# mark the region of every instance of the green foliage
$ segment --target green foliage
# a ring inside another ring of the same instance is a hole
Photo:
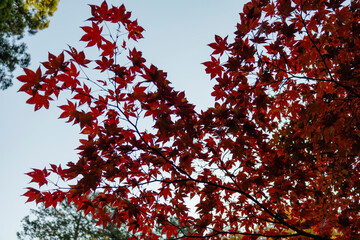
[[[26,0],[25,4],[24,5],[26,11],[30,13],[31,13],[32,20],[37,29],[43,29],[48,27],[49,26],[49,22],[48,18],[52,16],[57,9],[57,7],[59,0]]]
[[[96,226],[96,220],[89,214],[85,216],[82,211],[77,211],[76,206],[72,204],[68,205],[66,201],[63,201],[56,209],[52,207],[46,208],[42,205],[38,210],[31,209],[31,216],[27,216],[22,220],[23,230],[17,233],[18,240],[38,239],[45,240],[121,240],[125,240],[129,238],[128,234],[125,230],[109,225],[104,229],[100,226]]]
[[[26,33],[34,34],[39,30],[43,29],[49,26],[49,19],[57,9],[58,0],[2,0],[0,3],[0,80],[0,89],[3,90],[11,86],[13,77],[12,73],[17,66],[24,67],[28,66],[30,61],[30,55],[26,51],[26,45],[23,43],[19,43],[19,40],[23,38]]]

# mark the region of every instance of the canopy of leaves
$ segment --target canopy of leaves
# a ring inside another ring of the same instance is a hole
[[[17,66],[24,67],[28,66],[31,57],[26,52],[26,44],[17,42],[27,33],[34,34],[37,30],[46,28],[49,24],[49,17],[53,15],[57,8],[58,0],[3,0],[0,4],[0,85],[0,89],[5,89],[11,86],[13,77],[11,73],[14,71]]]
[[[67,204],[67,201],[63,201],[56,209],[52,207],[46,209],[42,203],[38,210],[31,210],[31,215],[26,217],[22,220],[23,230],[17,234],[19,240],[24,240],[29,239],[34,240],[38,239],[45,240],[118,240],[127,240],[129,237],[125,230],[110,226],[109,224],[104,230],[102,227],[96,226],[96,220],[92,218],[91,214],[85,216],[81,211],[77,211],[77,207],[73,204]]]
[[[93,61],[86,58],[85,52],[71,47],[58,56],[49,54],[49,60],[35,71],[27,69],[18,79],[25,84],[19,90],[29,94],[28,104],[34,104],[35,109],[48,108],[52,99],[60,99],[63,91],[72,95],[60,108],[62,113],[60,117],[80,126],[83,136],[78,147],[79,161],[68,163],[66,167],[51,165],[43,170],[35,169],[28,174],[38,187],[29,187],[25,195],[29,201],[44,202],[46,206],[55,205],[66,197],[86,213],[91,212],[100,224],[127,224],[133,239],[160,239],[150,229],[159,224],[168,238],[177,234],[179,229],[194,229],[182,239],[208,238],[225,240],[231,236],[240,236],[244,239],[268,238],[317,239],[360,239],[360,233],[360,106],[360,1],[253,0],[245,5],[232,42],[225,37],[215,36],[215,42],[209,45],[214,51],[209,61],[204,63],[205,70],[215,82],[213,90],[214,106],[204,111],[195,112],[195,106],[187,101],[184,92],[176,91],[166,77],[166,73],[152,65],[148,65],[141,52],[134,48],[128,48],[128,42],[142,38],[142,29],[123,5],[111,8],[104,2],[99,6],[91,5],[91,24],[82,28],[86,34],[80,39],[99,51],[99,58]],[[44,189],[53,174],[65,181],[54,186],[54,190]],[[109,204],[118,211],[110,215],[103,209]],[[89,200],[87,196],[98,189],[102,191],[96,198]],[[177,217],[178,225],[170,224],[169,216]],[[113,22],[116,28],[112,34],[110,26]],[[80,70],[87,75],[81,78]],[[70,180],[77,183],[68,186]],[[153,128],[145,129],[150,123]]]

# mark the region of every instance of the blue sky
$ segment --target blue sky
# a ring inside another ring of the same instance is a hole
[[[190,102],[202,109],[212,105],[212,99],[210,95],[212,88],[212,84],[201,63],[209,60],[211,51],[207,45],[213,41],[215,34],[225,37],[227,34],[231,40],[244,0],[198,0],[194,1],[188,0],[177,1],[173,0],[138,0],[118,1],[107,1],[115,5],[124,3],[127,9],[132,11],[133,17],[138,19],[140,25],[145,28],[144,38],[136,45],[137,49],[143,52],[148,64],[152,63],[168,73],[168,78],[177,90],[184,90]],[[34,113],[33,106],[26,104],[27,96],[22,93],[16,93],[21,85],[15,79],[14,86],[0,93],[0,130],[1,134],[0,143],[0,160],[2,164],[0,171],[0,180],[2,184],[0,203],[0,240],[16,240],[16,231],[20,231],[20,222],[23,217],[29,214],[29,209],[36,207],[33,203],[25,204],[26,198],[20,196],[24,193],[30,179],[24,174],[34,168],[41,168],[47,167],[52,163],[65,165],[68,161],[76,160],[75,148],[78,144],[79,135],[77,126],[73,126],[58,118],[61,113],[54,102],[49,110],[41,110]],[[80,27],[88,24],[84,21],[90,17],[90,8],[86,5],[101,3],[101,0],[60,0],[58,9],[51,21],[49,28],[25,39],[32,58],[30,69],[36,69],[40,62],[46,61],[48,52],[58,54],[69,45],[81,49],[85,45],[79,41],[83,33]],[[14,75],[22,74],[22,70],[18,69]]]

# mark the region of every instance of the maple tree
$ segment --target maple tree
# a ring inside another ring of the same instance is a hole
[[[242,239],[270,238],[313,239],[356,239],[360,237],[360,166],[359,162],[360,144],[359,116],[360,96],[359,74],[360,54],[360,1],[324,0],[286,0],[268,1],[253,0],[244,5],[233,41],[215,35],[215,43],[208,44],[213,50],[210,61],[204,63],[205,70],[215,82],[213,90],[214,106],[198,112],[186,98],[184,92],[176,91],[167,79],[165,72],[146,62],[140,51],[129,46],[142,38],[142,29],[123,5],[109,7],[105,1],[99,6],[91,5],[91,24],[82,28],[85,33],[81,40],[87,43],[87,47],[97,49],[100,56],[95,60],[88,59],[84,52],[71,47],[57,56],[49,54],[49,60],[35,71],[27,69],[18,79],[24,83],[20,90],[30,95],[28,103],[35,105],[35,109],[49,108],[50,102],[66,93],[67,102],[60,106],[62,113],[60,117],[80,126],[84,138],[80,140],[78,162],[70,162],[64,167],[52,164],[49,168],[35,169],[28,174],[39,187],[29,187],[25,195],[29,201],[42,202],[47,206],[55,206],[65,198],[76,204],[79,209],[94,216],[100,225],[127,225],[133,239],[159,239],[152,231],[153,226],[160,225],[163,233],[169,238],[178,234],[179,229],[192,229],[182,239],[208,238],[221,240],[240,235]],[[111,23],[117,27],[115,33],[107,32]],[[96,190],[101,192],[93,199],[87,197]],[[177,217],[177,225],[171,224],[169,216]],[[116,210],[110,214],[104,210],[109,205]],[[51,180],[52,176],[57,176],[64,182]]]

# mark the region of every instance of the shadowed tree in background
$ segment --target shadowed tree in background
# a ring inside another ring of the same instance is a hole
[[[204,63],[206,71],[214,82],[213,92],[214,106],[200,112],[186,99],[185,93],[174,90],[163,71],[147,63],[141,52],[132,47],[135,40],[142,38],[142,29],[123,5],[119,7],[110,7],[104,2],[99,6],[91,5],[90,25],[81,28],[86,32],[81,39],[89,47],[99,51],[99,56],[94,62],[87,58],[85,52],[71,47],[58,56],[49,54],[49,59],[34,71],[27,69],[18,79],[25,84],[19,90],[29,94],[28,104],[34,104],[36,110],[49,107],[49,102],[55,99],[62,104],[60,117],[80,126],[83,137],[78,148],[79,161],[68,163],[66,167],[53,165],[27,173],[38,187],[29,187],[25,195],[29,201],[44,202],[46,206],[55,205],[65,197],[82,209],[93,214],[100,224],[126,224],[133,235],[131,239],[160,239],[152,230],[154,226],[161,226],[163,233],[169,238],[176,235],[180,229],[192,229],[182,239],[226,239],[237,236],[243,239],[359,239],[360,235],[360,117],[360,1],[254,0],[245,4],[235,31],[235,38],[215,36],[215,42],[208,45],[213,49],[210,61]],[[97,190],[101,192],[94,198],[89,200],[88,195]],[[116,210],[111,214],[105,211],[108,205]],[[168,217],[176,217],[178,224],[172,224]],[[68,101],[59,100],[65,91]],[[50,189],[44,188],[46,184],[54,185]]]
[[[19,40],[23,38],[26,33],[34,34],[39,30],[46,28],[49,24],[49,19],[57,9],[58,0],[2,0],[0,4],[0,85],[0,89],[4,90],[5,89],[12,85],[12,81],[13,75],[11,74],[17,66],[24,67],[28,66],[30,60],[30,56],[26,51],[26,47],[25,43],[20,43]]]
[[[114,227],[110,225],[106,226],[105,229],[96,225],[96,221],[89,213],[86,217],[82,211],[77,211],[77,207],[73,204],[67,204],[67,201],[63,201],[56,209],[52,207],[46,209],[42,203],[38,210],[32,209],[30,215],[25,217],[22,221],[22,231],[17,233],[18,239],[23,240],[29,239],[33,240],[37,239],[46,240],[119,240],[127,240],[129,237],[125,230]]]

